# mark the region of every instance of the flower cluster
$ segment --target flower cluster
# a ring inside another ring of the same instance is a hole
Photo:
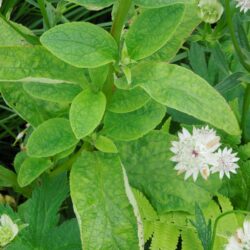
[[[241,12],[242,10],[245,14],[250,8],[250,0],[236,0],[237,4],[237,7],[241,8],[240,9]]]
[[[232,153],[232,149],[226,148],[222,150],[218,148],[221,146],[220,141],[220,137],[216,135],[215,131],[207,126],[199,129],[194,127],[192,135],[187,129],[183,128],[182,133],[178,133],[179,141],[172,141],[172,146],[170,150],[175,154],[171,159],[173,161],[177,163],[175,167],[179,174],[185,173],[185,180],[192,176],[194,181],[196,181],[200,172],[202,178],[207,179],[211,173],[219,173],[221,180],[225,174],[230,179],[230,172],[235,173],[237,168],[240,168],[237,164],[238,158],[236,157],[236,153]]]
[[[225,248],[225,250],[249,250],[250,248],[250,221],[245,220],[243,226],[243,228],[239,228],[236,232],[235,235],[231,236],[228,243]]]
[[[8,215],[4,214],[0,217],[0,247],[3,247],[10,243],[16,236],[17,235],[19,230],[18,227],[12,220]]]

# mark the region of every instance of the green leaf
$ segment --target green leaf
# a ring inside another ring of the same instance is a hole
[[[25,92],[21,83],[3,83],[0,85],[1,89],[1,93],[4,100],[11,108],[15,110],[17,114],[33,126],[35,127],[37,126],[45,120],[44,107],[39,104],[36,100],[36,99],[32,97]]]
[[[110,65],[103,65],[103,66],[95,68],[92,68],[88,69],[91,81],[92,86],[97,90],[101,90],[103,88],[103,84],[104,84],[107,78],[110,67]]]
[[[165,107],[151,100],[151,101],[141,108],[135,111],[128,113],[116,113],[108,112],[105,117],[104,122],[104,129],[103,133],[109,137],[118,140],[123,140],[127,141],[136,139],[146,134],[155,128],[162,120],[165,114]]]
[[[18,182],[21,187],[27,186],[28,185],[32,182],[38,177],[45,171],[52,166],[52,164],[51,160],[44,158],[33,158],[27,157],[22,164],[19,171],[18,176]]]
[[[10,23],[5,20],[1,17],[0,18],[0,46],[10,46],[25,45],[29,44],[22,35],[15,30],[14,27],[12,27]]]
[[[145,63],[137,65],[132,71],[132,86],[140,86],[154,99],[158,102],[169,107],[185,113],[210,124],[230,134],[235,135],[239,134],[240,132],[239,126],[236,118],[230,107],[222,96],[215,90],[203,79],[189,70],[179,66],[163,63]]]
[[[17,178],[16,174],[12,171],[0,165],[0,188],[5,187],[12,187],[16,185],[17,183]]]
[[[35,188],[32,194],[32,198],[27,201],[20,206],[19,207],[19,213],[24,222],[28,224],[27,230],[25,236],[28,243],[34,247],[31,249],[47,249],[43,247],[46,245],[48,236],[54,228],[59,222],[59,217],[58,212],[61,205],[68,195],[68,187],[67,178],[66,174],[65,174],[52,178],[43,178],[39,186]]]
[[[105,95],[101,92],[96,93],[88,89],[80,93],[73,101],[70,110],[70,122],[74,133],[78,139],[80,139],[88,135],[93,132],[96,127],[98,126],[101,121],[105,111],[106,103],[106,99]]]
[[[40,40],[43,45],[56,56],[64,61],[77,67],[86,68],[93,68],[107,64],[116,60],[118,55],[118,51],[116,42],[113,38],[108,32],[101,28],[95,25],[89,23],[83,22],[73,22],[75,23],[70,23],[59,25],[51,29],[43,34]]]
[[[127,90],[117,89],[114,93],[108,107],[108,110],[114,113],[126,113],[131,112],[140,108],[144,106],[150,99],[149,95],[142,89],[140,88],[133,88],[135,89]]]
[[[191,4],[189,0],[188,0],[182,2],[187,2],[185,5],[185,9],[183,17],[181,22],[171,37],[163,47],[147,59],[150,59],[148,60],[161,61],[169,61],[174,58],[176,54],[179,50],[185,41],[190,35],[195,28],[201,21],[197,14],[197,4],[196,2]]]
[[[70,148],[78,143],[78,141],[75,137],[71,128],[70,123],[67,119],[61,118],[53,118],[39,125],[36,129],[31,135],[28,140],[27,147],[27,152],[29,156],[34,157],[47,157],[55,155],[61,152]]]
[[[180,23],[182,19],[184,11],[184,4],[177,4],[161,8],[145,10],[139,16],[134,22],[130,28],[125,38],[126,44],[130,58],[137,60],[142,59],[151,55],[165,45],[166,43],[171,37]]]
[[[94,143],[94,146],[99,150],[102,152],[107,153],[116,153],[118,152],[116,147],[113,141],[107,137],[100,135],[96,138],[96,139]]]
[[[178,175],[176,170],[174,168],[174,163],[170,161],[172,154],[170,151],[171,143],[174,138],[170,134],[160,131],[153,131],[139,140],[128,142],[116,142],[117,147],[123,164],[126,169],[131,186],[132,186],[144,193],[159,214],[163,214],[172,211],[184,211],[193,213],[195,201],[199,201],[201,205],[205,206],[211,201],[211,195],[216,193],[222,183],[217,176],[210,176],[206,182],[201,177],[195,182],[192,180],[185,181],[183,175]]]
[[[133,0],[136,5],[146,8],[158,8],[163,7],[168,5],[179,4],[181,3],[186,4],[196,1],[194,0]]]
[[[66,82],[75,83],[86,82],[86,80],[82,71],[82,70],[69,65],[58,59],[41,46],[25,46],[21,47],[15,46],[17,47],[0,47],[0,81],[27,81],[32,82],[36,81],[48,83],[49,82]]]
[[[75,3],[85,7],[86,8],[90,10],[99,10],[101,9],[109,6],[115,2],[117,1],[115,0],[67,0],[67,1]]]
[[[64,83],[58,84],[32,83],[24,83],[23,88],[24,86],[24,90],[32,96],[36,98],[41,99],[46,101],[57,102],[72,102],[72,101],[76,95],[80,93],[82,90],[81,86],[70,84]]]
[[[119,249],[123,250],[132,249],[139,249],[138,237],[136,227],[136,220],[131,206],[126,195],[121,164],[117,156],[110,154],[105,154],[98,152],[84,152],[77,160],[72,169],[70,177],[70,183],[71,195],[80,228],[82,243],[85,249],[104,249],[102,250]]]
[[[46,240],[44,243],[44,249],[57,250],[82,250],[82,247],[80,237],[79,227],[76,220],[75,219],[71,219],[71,220],[65,222],[59,226],[51,230],[47,236]]]

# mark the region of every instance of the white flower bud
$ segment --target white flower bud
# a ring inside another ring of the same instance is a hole
[[[204,22],[212,24],[213,23],[217,22],[221,17],[223,13],[224,9],[221,3],[217,0],[200,0],[199,5],[198,3],[199,15],[200,17]]]

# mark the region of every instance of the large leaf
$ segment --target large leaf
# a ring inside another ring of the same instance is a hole
[[[140,108],[146,104],[150,99],[149,95],[141,88],[133,88],[135,89],[127,90],[117,89],[114,93],[108,107],[108,110],[115,113],[126,113],[131,112]]]
[[[96,93],[88,89],[79,94],[73,101],[70,110],[70,122],[74,133],[78,139],[80,139],[90,134],[99,124],[104,114],[106,105],[106,99],[105,95],[101,92]]]
[[[117,146],[121,157],[121,160],[127,171],[128,177],[131,185],[145,194],[160,214],[171,211],[184,211],[193,213],[194,205],[196,201],[205,206],[211,199],[211,195],[217,192],[217,191],[220,186],[220,179],[216,176],[210,176],[208,181],[204,181],[201,177],[195,182],[192,180],[185,181],[183,175],[177,175],[177,171],[174,169],[174,165],[170,160],[172,153],[170,152],[171,142],[175,138],[167,133],[159,131],[153,131],[137,141],[127,142],[117,142]]]
[[[107,7],[117,1],[115,0],[67,0],[67,1],[75,3],[85,7],[86,8],[92,10],[99,10],[105,7]]]
[[[19,171],[18,176],[18,182],[21,187],[28,185],[38,177],[46,170],[52,166],[52,162],[48,159],[44,158],[33,158],[27,157],[22,164]]]
[[[117,59],[118,51],[116,42],[113,38],[108,32],[101,28],[95,25],[89,23],[83,22],[70,23],[59,25],[51,29],[43,34],[40,40],[43,45],[55,55],[66,62],[73,65],[77,67],[88,68],[94,68],[108,63],[113,62]]]
[[[116,113],[108,112],[105,117],[104,122],[104,129],[103,133],[112,138],[118,140],[123,140],[127,141],[136,139],[144,135],[154,129],[162,120],[165,114],[166,110],[164,106],[155,102],[151,100],[146,105],[139,109],[132,112],[126,113]]]
[[[85,249],[119,250],[139,249],[138,237],[136,228],[136,220],[131,206],[126,195],[121,164],[118,157],[112,154],[105,154],[98,152],[84,152],[73,166],[70,177],[70,183],[71,195],[80,228],[83,247]]]
[[[234,134],[235,135],[240,133],[239,126],[235,116],[233,112],[223,97],[204,80],[186,68],[174,65],[163,63],[141,63],[132,70],[132,86],[140,86],[154,99],[160,103],[169,107],[185,113],[210,124],[230,134]]]
[[[151,9],[143,11],[135,21],[130,28],[126,36],[125,40],[130,58],[137,60],[142,59],[149,56],[164,46],[171,37],[174,32],[180,23],[182,19],[184,11],[184,4],[177,4],[161,8],[155,9]]]
[[[27,147],[27,151],[29,156],[34,157],[47,157],[55,155],[59,153],[68,149],[77,144],[78,140],[75,137],[71,128],[69,120],[62,118],[55,118],[48,120],[41,124],[37,128],[31,135],[28,140]]]
[[[180,3],[184,3],[184,4],[193,2],[196,0],[133,0],[136,5],[147,8],[156,8],[163,7],[169,5],[177,4]]]
[[[38,83],[28,82],[30,83],[25,83],[23,86],[25,91],[29,93],[33,97],[47,101],[56,102],[72,102],[75,96],[81,92],[82,88],[78,85],[69,84],[65,83],[57,84],[52,84]]]
[[[196,2],[192,4],[188,1],[191,1],[189,0],[185,2],[188,2],[185,6],[185,11],[181,22],[177,28],[168,42],[159,50],[147,59],[161,61],[169,61],[173,58],[174,58],[176,54],[181,47],[182,45],[185,41],[190,35],[195,28],[201,21],[197,14],[197,4]]]
[[[0,81],[15,81],[19,80],[26,81],[41,81],[46,83],[50,81],[53,82],[74,82],[79,83],[86,82],[83,72],[79,69],[67,64],[62,61],[58,59],[45,49],[40,46],[27,46],[23,47],[19,46],[14,47],[0,47]]]

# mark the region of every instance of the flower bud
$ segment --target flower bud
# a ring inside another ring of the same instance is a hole
[[[217,0],[200,0],[199,5],[198,3],[199,15],[200,17],[204,22],[212,24],[213,23],[217,22],[221,17],[223,13],[224,9],[221,3]]]

